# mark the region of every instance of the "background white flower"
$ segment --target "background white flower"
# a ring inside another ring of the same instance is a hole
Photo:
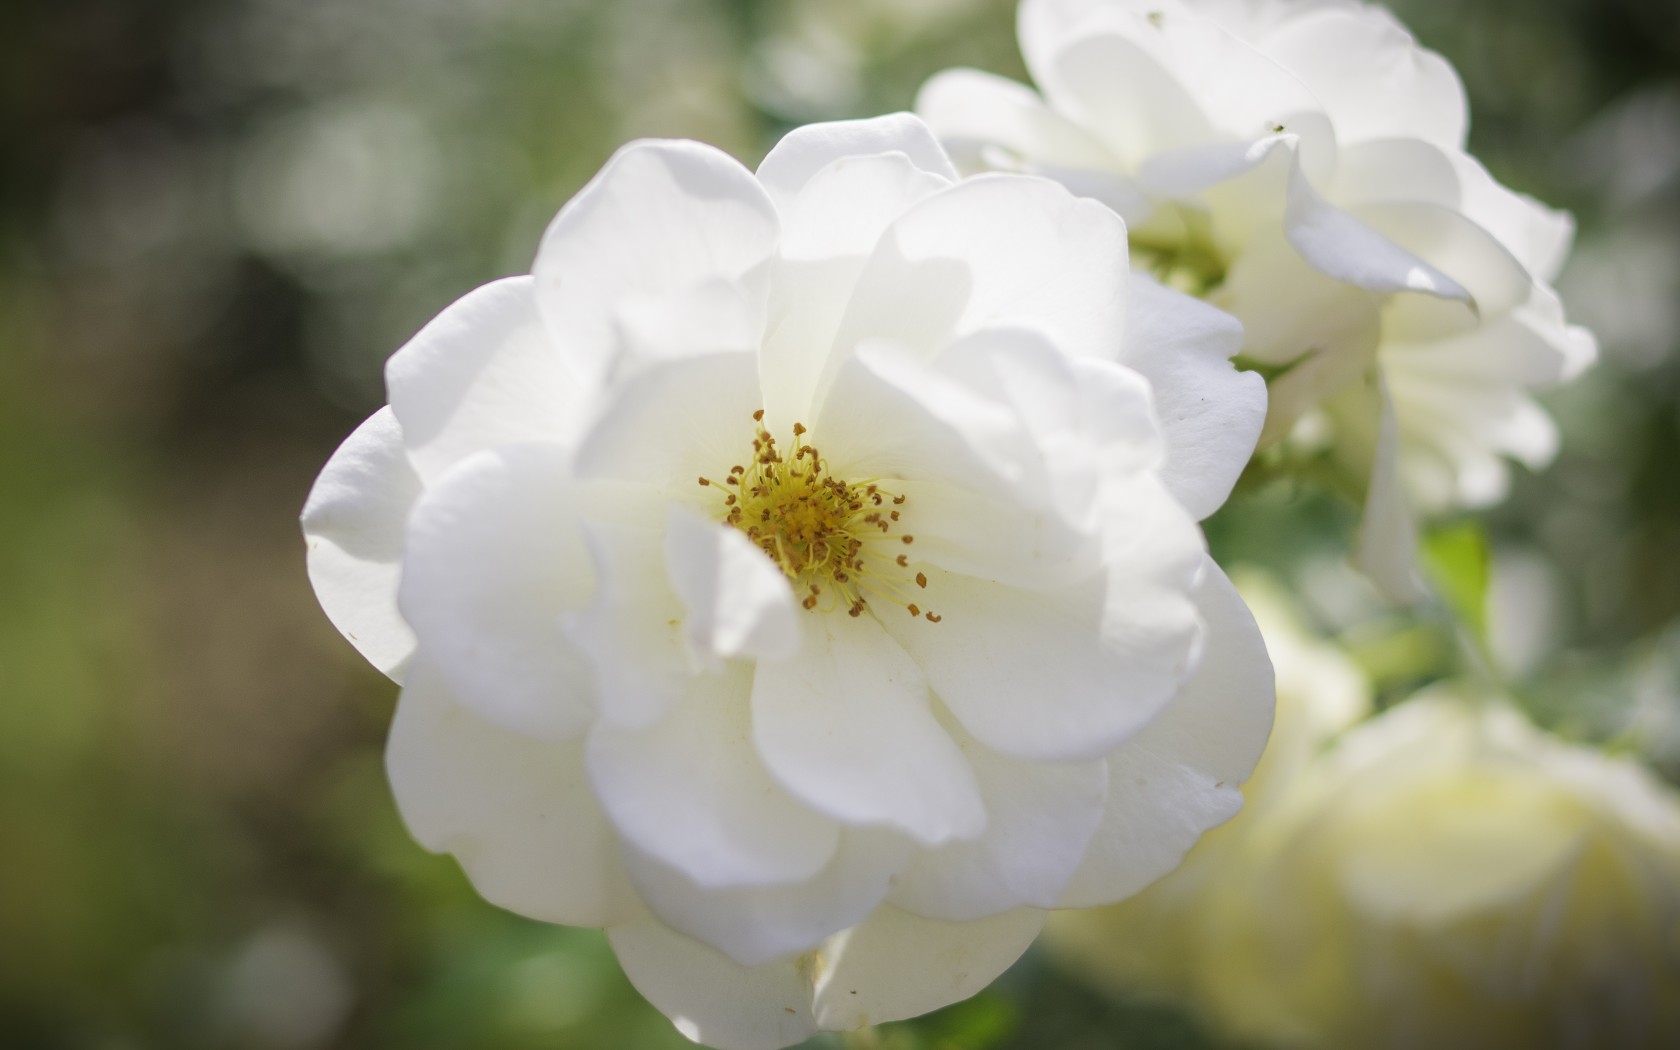
[[[1253,814],[1222,832],[1218,871],[1198,865],[1199,879],[1181,885],[1178,874],[1078,931],[1070,921],[1059,943],[1077,959],[1077,971],[1103,984],[1173,984],[1245,1040],[1300,1047],[1664,1047],[1680,1033],[1680,797],[1635,762],[1551,738],[1504,705],[1440,690],[1411,699],[1354,729]],[[1113,944],[1146,931],[1173,940],[1187,955],[1171,973]]]
[[[1385,9],[1348,0],[1307,3],[1261,0],[1024,0],[1019,17],[1020,45],[1040,93],[973,69],[947,71],[923,87],[917,108],[968,167],[1038,172],[1113,205],[1132,225],[1134,261],[1166,281],[1231,310],[1246,326],[1245,356],[1275,371],[1265,445],[1283,438],[1308,412],[1336,425],[1334,453],[1365,492],[1365,520],[1356,557],[1363,568],[1395,598],[1419,593],[1413,562],[1416,514],[1491,504],[1507,488],[1506,456],[1540,467],[1556,452],[1556,430],[1527,392],[1570,378],[1596,356],[1594,340],[1569,324],[1551,287],[1573,235],[1570,218],[1500,186],[1464,149],[1468,112],[1458,76],[1441,57],[1420,48]]]
[[[630,979],[690,1037],[728,1047],[781,1047],[811,1033],[910,1016],[969,995],[1007,966],[1036,934],[1046,909],[1119,900],[1173,867],[1204,830],[1230,817],[1271,722],[1271,666],[1243,603],[1205,553],[1196,520],[1220,505],[1250,454],[1264,414],[1263,383],[1230,367],[1241,331],[1227,315],[1128,272],[1125,225],[1109,210],[1043,179],[1004,175],[961,181],[923,124],[905,115],[796,130],[752,174],[721,152],[686,141],[625,146],[551,224],[531,276],[493,283],[451,306],[388,363],[389,401],[328,463],[304,512],[312,578],[327,613],[366,656],[404,683],[388,763],[403,815],[423,844],[455,854],[487,899],[548,921],[605,927]]]

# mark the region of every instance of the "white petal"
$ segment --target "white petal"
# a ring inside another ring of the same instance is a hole
[[[596,426],[584,437],[577,454],[576,470],[580,477],[623,480],[672,493],[689,493],[697,504],[722,506],[722,489],[699,486],[700,476],[721,483],[732,465],[743,463],[751,453],[755,427],[753,413],[760,409],[756,354],[728,353],[658,362],[619,384]]]
[[[1200,836],[1237,813],[1242,801],[1238,785],[1254,770],[1271,728],[1274,697],[1272,668],[1257,626],[1231,583],[1209,559],[1195,597],[1206,627],[1205,654],[1196,671],[1156,720],[1109,758],[1108,796],[1104,817],[1082,865],[1060,900],[1061,907],[1087,907],[1124,899],[1174,868]]]
[[[584,412],[579,381],[560,350],[550,343],[536,313],[531,277],[511,277],[480,287],[447,308],[391,357],[384,369],[390,400],[417,470],[430,480],[438,477],[457,461],[477,451],[516,443],[550,441],[564,444],[572,441]]]
[[[1036,78],[1051,104],[1103,138],[1115,151],[1136,161],[1165,151],[1227,139],[1254,140],[1281,126],[1309,134],[1303,146],[1316,170],[1334,151],[1334,138],[1326,121],[1313,121],[1310,130],[1300,118],[1323,111],[1321,102],[1287,69],[1215,23],[1171,4],[1095,5],[1044,54],[1037,53],[1041,45],[1022,40]],[[1021,12],[1025,34],[1028,11]]]
[[[1138,180],[1141,187],[1151,194],[1175,200],[1194,201],[1212,187],[1246,175],[1260,167],[1275,154],[1284,158],[1294,144],[1285,136],[1272,134],[1250,141],[1206,143],[1157,152],[1140,165]],[[1277,198],[1274,207],[1282,208],[1281,194],[1274,194]]]
[[[1345,147],[1339,153],[1335,172],[1325,196],[1344,209],[1388,201],[1408,201],[1457,208],[1461,206],[1464,192],[1454,157],[1442,148],[1419,138],[1383,138],[1356,143]]]
[[[781,206],[801,193],[811,179],[830,164],[843,158],[900,153],[922,172],[953,181],[958,177],[943,149],[927,126],[915,115],[901,112],[868,119],[809,124],[792,130],[767,154],[757,171],[758,179]]]
[[[709,325],[692,333],[692,353],[739,349],[755,345],[762,328],[768,261],[775,254],[779,231],[776,209],[758,181],[739,163],[715,148],[689,141],[638,141],[621,148],[586,187],[564,206],[546,231],[534,267],[538,308],[557,345],[602,368],[610,361],[620,317],[626,310],[658,311],[694,296],[699,289],[720,283],[738,289],[730,316],[712,315]]]
[[[562,634],[561,618],[585,605],[594,587],[593,570],[577,521],[567,457],[556,445],[521,445],[479,453],[461,462],[427,492],[410,517],[399,598],[404,617],[413,626],[428,659],[462,703],[512,730],[563,737],[581,732],[592,716],[592,677],[583,655]]]
[[[1534,283],[1520,262],[1488,232],[1453,209],[1422,203],[1389,202],[1360,206],[1355,212],[1360,222],[1449,276],[1471,296],[1476,315],[1467,315],[1456,303],[1435,301],[1436,291],[1423,296],[1402,296],[1388,311],[1384,330],[1412,337],[1468,327],[1479,318],[1494,318],[1527,302]],[[1417,317],[1404,317],[1405,311],[1415,307]]]
[[[889,225],[915,203],[950,185],[950,180],[920,169],[901,153],[840,158],[811,176],[796,195],[782,205],[784,233],[781,255],[789,259],[863,258],[869,254]]]
[[[1264,52],[1301,78],[1328,110],[1340,140],[1350,142],[1389,137],[1417,137],[1449,149],[1463,149],[1468,121],[1468,108],[1462,84],[1451,65],[1439,55],[1421,48],[1391,19],[1372,17],[1361,9],[1325,7],[1289,20],[1264,38]]]
[[[753,738],[770,772],[803,802],[846,824],[894,827],[928,845],[975,836],[984,828],[985,814],[974,775],[959,749],[933,717],[921,671],[870,615],[853,618],[838,612],[809,617],[802,650],[789,660],[759,663],[752,688]]]
[[[1028,5],[1022,5],[1022,44],[1029,69],[1051,107],[1091,134],[1130,171],[1154,153],[1208,140],[1216,133],[1207,114],[1180,73],[1128,38],[1126,26],[1108,26],[1036,47],[1026,29]]]
[[[1358,313],[1350,311],[1348,334],[1332,333],[1323,349],[1314,349],[1272,380],[1269,389],[1269,411],[1258,446],[1263,449],[1286,437],[1305,414],[1323,405],[1345,389],[1363,381],[1373,366],[1379,347],[1379,330],[1376,322],[1362,323]],[[1368,463],[1360,462],[1355,473],[1360,477],[1364,476]]]
[[[1147,749],[1169,754],[1232,787],[1248,779],[1264,748],[1273,722],[1274,693],[1272,664],[1255,619],[1232,583],[1211,557],[1207,559],[1193,596],[1205,627],[1203,658],[1164,713],[1128,747],[1128,753]]]
[[[1416,568],[1417,524],[1400,476],[1398,424],[1392,401],[1380,374],[1372,373],[1360,384],[1350,388],[1328,405],[1337,421],[1338,455],[1367,480],[1367,494],[1352,561],[1392,600],[1403,603],[1415,602],[1425,593]]]
[[[1566,348],[1555,344],[1561,326],[1535,322],[1537,310],[1526,307],[1457,338],[1385,346],[1383,356],[1385,376],[1399,426],[1400,469],[1408,495],[1423,513],[1437,513],[1452,507],[1486,506],[1505,496],[1510,471],[1499,457],[1506,454],[1537,470],[1551,461],[1558,448],[1558,429],[1522,388],[1556,382],[1569,366]]]
[[[1147,222],[1155,211],[1155,204],[1131,176],[1112,170],[1094,170],[1038,163],[1025,166],[1022,173],[1042,176],[1058,182],[1077,196],[1094,200],[1108,207],[1134,228]]]
[[[1591,337],[1565,325],[1555,295],[1538,285],[1531,300],[1503,318],[1491,319],[1461,336],[1413,343],[1392,341],[1383,347],[1383,369],[1399,424],[1399,447],[1406,490],[1425,513],[1455,506],[1486,506],[1504,495],[1508,471],[1497,457],[1508,454],[1533,469],[1544,467],[1557,453],[1557,429],[1523,389],[1551,385],[1570,377],[1593,352]]]
[[[663,529],[615,521],[610,523],[586,522],[585,531],[598,582],[595,597],[587,607],[561,620],[568,639],[589,655],[595,678],[598,711],[603,718],[628,727],[643,727],[661,715],[686,692],[693,673],[699,669],[682,634],[684,610],[665,569],[663,554],[665,538]]]
[[[1097,359],[1078,359],[1070,364],[1078,395],[1078,432],[1091,444],[1105,477],[1142,471],[1164,472],[1168,452],[1163,439],[1164,422],[1158,416],[1160,401],[1148,378],[1127,364]]]
[[[1233,262],[1224,282],[1211,300],[1237,317],[1244,327],[1244,354],[1269,364],[1287,364],[1311,352],[1341,352],[1344,347],[1362,347],[1375,341],[1379,329],[1378,296],[1329,277],[1308,265],[1288,242],[1280,229],[1258,234]],[[1272,410],[1277,411],[1275,389]]]
[[[937,625],[886,615],[885,623],[926,674],[933,689],[977,740],[1002,753],[1033,759],[1075,760],[1102,755],[1138,731],[1171,697],[1187,671],[1200,626],[1187,594],[1202,562],[1199,530],[1157,482],[1146,478],[1115,492],[1108,524],[1113,532],[1104,572],[1083,583],[1048,591],[1011,588],[988,580],[937,571],[927,573],[926,603],[944,618]]]
[[[1065,353],[1113,358],[1123,334],[1128,260],[1124,222],[1104,205],[1077,197],[1048,179],[996,174],[977,176],[919,202],[892,225],[861,276],[836,343],[841,349],[878,338],[930,358],[957,337],[984,327],[1015,325],[1044,331]]]
[[[915,547],[902,552],[920,561],[1014,579],[1048,577],[1063,580],[1086,574],[1097,552],[1083,521],[1070,522],[1048,505],[1044,464],[1031,462],[1035,451],[1015,413],[972,385],[973,376],[952,374],[960,369],[947,358],[980,355],[983,345],[997,340],[1014,347],[1023,333],[989,328],[954,344],[932,369],[872,345],[843,363],[812,429],[812,436],[837,474],[888,479],[892,490],[904,498],[902,533],[915,537]]]
[[[1069,882],[1060,903],[1062,907],[1088,907],[1112,904],[1132,896],[1175,869],[1204,833],[1234,817],[1242,807],[1242,796],[1234,785],[1225,784],[1168,756],[1141,750],[1109,763],[1109,795],[1104,816],[1082,865]]]
[[[1448,156],[1455,166],[1461,187],[1462,209],[1469,218],[1499,240],[1539,282],[1555,281],[1571,248],[1575,230],[1574,221],[1569,213],[1556,210],[1526,195],[1513,192],[1496,181],[1479,162],[1466,154],[1453,153]]]
[[[1084,130],[1045,104],[1033,90],[1005,78],[971,69],[951,69],[935,75],[919,89],[915,110],[957,157],[978,159],[985,146],[1000,146],[1033,165],[1094,171],[1119,170],[1122,162]]]
[[[750,281],[736,282],[713,278],[688,290],[630,297],[615,305],[612,324],[619,355],[613,360],[615,378],[658,360],[749,349],[758,343],[764,322],[766,285],[755,273]]]
[[[865,919],[885,897],[891,877],[904,866],[909,841],[885,831],[850,830],[843,835],[833,860],[813,878],[798,883],[740,888],[704,889],[670,868],[630,851],[626,858],[632,880],[648,906],[672,927],[700,940],[747,967],[817,947],[822,940]]]
[[[1165,211],[1156,221],[1172,230],[1171,236],[1181,236],[1187,217],[1204,211],[1214,248],[1226,255],[1239,254],[1253,237],[1280,225],[1287,212],[1290,180],[1299,177],[1314,180],[1326,179],[1333,166],[1329,149],[1307,150],[1308,142],[1330,138],[1327,121],[1319,114],[1303,113],[1292,118],[1289,125],[1273,124],[1262,137],[1214,142],[1162,152],[1149,158],[1139,169],[1138,184],[1159,198],[1183,202],[1180,216]]]
[[[664,554],[672,585],[687,611],[686,634],[695,651],[712,664],[721,664],[721,659],[746,656],[776,659],[790,655],[799,647],[799,610],[787,578],[778,567],[738,529],[700,516],[685,507],[675,506],[670,511]]]
[[[768,418],[780,425],[810,421],[818,380],[823,375],[840,321],[862,268],[888,226],[911,205],[948,185],[948,181],[915,167],[905,155],[893,154],[839,159],[810,178],[797,195],[783,205],[784,229],[783,256],[774,271],[768,324],[759,359]]]
[[[608,937],[630,981],[690,1039],[726,1050],[775,1050],[799,1041],[817,1029],[841,1031],[917,1016],[972,996],[992,981],[1022,954],[1043,926],[1044,912],[1024,908],[976,922],[950,923],[916,916],[884,906],[858,927],[837,935],[812,952],[747,968],[650,918],[610,929]]]
[[[1290,243],[1311,266],[1334,279],[1377,292],[1413,291],[1440,298],[1470,302],[1473,293],[1433,264],[1439,258],[1429,250],[1457,246],[1453,234],[1466,234],[1469,224],[1446,209],[1424,205],[1383,204],[1361,209],[1358,217],[1327,202],[1298,166],[1289,179],[1286,234]],[[1407,236],[1406,219],[1431,223],[1422,237]],[[1420,241],[1421,252],[1407,250]]]
[[[1015,579],[1024,568],[1042,578],[1024,585],[1043,590],[1087,576],[1097,565],[1084,559],[1097,538],[1100,488],[1105,477],[1158,469],[1164,454],[1148,383],[1134,370],[1101,358],[1068,358],[1038,332],[994,327],[971,334],[951,346],[935,361],[939,370],[1014,416],[1017,430],[1008,455],[996,454],[1010,483],[1007,489],[980,490],[998,510],[962,529],[944,532],[953,522],[930,523],[919,499],[906,520],[933,544],[911,553],[937,560],[939,543],[993,529],[998,543],[1020,543],[1016,550],[1000,549],[998,563],[978,567],[972,574],[995,580]],[[1030,528],[1020,528],[1017,508],[1030,514]],[[969,542],[966,553],[979,554],[988,545]]]
[[[1068,586],[1088,576],[1101,559],[1100,537],[1066,523],[1058,513],[1009,498],[1019,494],[1007,489],[978,489],[932,481],[906,481],[893,483],[906,499],[904,522],[907,532],[915,537],[913,548],[904,551],[909,557],[908,573],[927,566],[966,576],[980,577],[1027,590],[1049,590]]]
[[[777,1050],[800,1042],[818,1029],[812,1015],[811,974],[794,960],[782,959],[754,967],[743,967],[708,946],[675,931],[650,915],[638,921],[613,927],[608,932],[609,941],[630,982],[690,1040],[723,1050]]]
[[[1127,336],[1119,360],[1147,378],[1153,390],[1156,412],[1165,435],[1167,455],[1162,475],[1170,491],[1198,519],[1205,518],[1223,504],[1254,451],[1267,411],[1266,384],[1257,373],[1238,371],[1229,360],[1242,348],[1243,327],[1234,317],[1195,299],[1166,289],[1141,274],[1132,281]]]
[[[413,633],[396,608],[404,526],[423,485],[408,461],[401,430],[389,408],[383,408],[363,422],[332,455],[313,486],[301,514],[306,541],[308,573],[317,598],[332,623],[373,666],[398,681],[415,646]]]
[[[626,842],[673,867],[706,887],[759,886],[805,880],[819,872],[834,855],[840,831],[834,823],[802,806],[776,784],[752,750],[748,710],[749,666],[733,665],[725,671],[696,677],[686,695],[657,721],[637,730],[600,721],[590,735],[587,756],[589,774],[602,805]]]
[[[1572,381],[1598,359],[1598,341],[1589,329],[1566,323],[1561,301],[1555,291],[1544,285],[1536,284],[1527,303],[1513,312],[1511,316],[1526,332],[1529,340],[1545,344],[1549,351],[1542,353],[1529,352],[1522,355],[1529,363],[1529,367],[1518,369],[1522,382],[1540,386]],[[1556,365],[1551,364],[1555,355]]]
[[[891,907],[881,907],[862,925],[833,938],[821,949],[815,970],[815,1013],[818,1025],[825,1030],[844,1030],[913,1017],[968,998],[984,988],[1021,956],[1043,926],[1045,914],[1037,909],[1020,909],[982,920],[954,923],[919,917]]]
[[[1004,409],[980,398],[921,363],[894,353],[886,346],[865,346],[860,353],[848,357],[840,366],[812,424],[812,442],[818,443],[830,471],[840,476],[939,481],[985,491],[1006,478],[1014,428]]]
[[[778,430],[790,427],[795,422],[808,423],[814,413],[819,386],[826,381],[831,359],[845,356],[835,352],[835,337],[867,259],[844,256],[826,259],[782,259],[773,271],[769,318],[759,354],[760,381],[766,418]]]
[[[597,805],[584,772],[581,741],[560,742],[509,732],[492,724],[450,696],[441,678],[423,663],[415,667],[399,701],[387,748],[387,766],[400,812],[412,835],[427,848],[455,855],[480,894],[493,903],[532,918],[569,925],[607,926],[631,914],[636,906],[620,858],[617,839]]]
[[[1074,763],[1028,762],[1001,755],[975,742],[959,739],[979,781],[988,816],[987,828],[980,838],[917,852],[907,869],[895,879],[891,903],[919,915],[953,921],[975,920],[1023,906],[1055,907],[1066,884],[1080,864],[1104,811],[1108,767],[1101,759]]]
[[[1536,284],[1529,302],[1509,314],[1491,319],[1462,335],[1416,342],[1393,338],[1384,343],[1384,366],[1391,371],[1390,381],[1435,380],[1444,388],[1457,385],[1542,388],[1571,380],[1591,360],[1595,350],[1590,335],[1566,324],[1555,292]]]
[[[945,350],[934,362],[937,369],[993,403],[1012,411],[1023,432],[1017,444],[1041,462],[1014,464],[1008,472],[1016,486],[1036,487],[1035,469],[1053,478],[1076,460],[1129,471],[1155,469],[1162,463],[1164,451],[1148,382],[1135,370],[1103,358],[1068,358],[1042,332],[1012,328],[986,328],[964,337]],[[1080,518],[1070,510],[1069,521]]]

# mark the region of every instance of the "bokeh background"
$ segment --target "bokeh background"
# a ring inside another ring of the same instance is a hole
[[[423,853],[402,831],[383,778],[380,751],[396,688],[368,669],[315,608],[295,519],[314,474],[340,439],[381,401],[381,361],[445,303],[485,280],[526,270],[546,219],[628,137],[701,137],[752,163],[793,123],[906,108],[922,78],[957,63],[1022,77],[1009,0],[5,0],[0,5],[0,1046],[22,1050],[661,1048],[688,1045],[627,986],[599,934],[531,924],[479,901],[451,860]],[[1680,15],[1672,0],[1417,0],[1396,5],[1422,41],[1455,62],[1473,98],[1472,148],[1505,183],[1576,211],[1581,237],[1561,287],[1574,318],[1597,329],[1601,367],[1548,399],[1566,434],[1561,459],[1485,519],[1494,559],[1490,634],[1515,693],[1545,727],[1642,756],[1672,780],[1680,776]],[[1385,610],[1342,565],[1351,512],[1307,488],[1248,486],[1209,526],[1222,557],[1270,568],[1393,698],[1457,667],[1451,628],[1434,616]],[[1190,1014],[1166,1005],[1097,996],[1033,953],[977,1000],[876,1034],[887,1048],[1216,1048],[1224,1045]]]

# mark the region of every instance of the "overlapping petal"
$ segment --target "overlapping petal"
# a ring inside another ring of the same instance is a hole
[[[1174,868],[1204,831],[1232,817],[1243,804],[1238,787],[1258,762],[1270,726],[1274,694],[1271,664],[1254,619],[1226,576],[1209,560],[1195,594],[1206,630],[1203,655],[1194,675],[1154,722],[1109,757],[1108,793],[1103,817],[1082,863],[1058,902],[1061,907],[1087,907],[1124,899]]]
[[[641,898],[666,924],[713,947],[743,966],[755,966],[814,948],[830,936],[867,920],[887,895],[890,882],[904,865],[912,843],[893,832],[853,829],[843,832],[832,860],[808,880],[763,886],[701,887],[669,867],[631,852],[627,858],[629,876]]]
[[[561,742],[509,731],[492,723],[454,697],[441,677],[423,662],[413,669],[400,698],[387,747],[387,767],[398,807],[413,837],[432,850],[452,852],[483,896],[502,907],[548,922],[604,927],[628,918],[638,911],[620,857],[617,838],[588,787],[581,740]]]
[[[531,277],[514,277],[486,284],[449,306],[388,360],[385,371],[388,394],[414,466],[429,479],[439,478],[450,466],[473,453],[520,442],[570,443],[587,419],[588,408],[577,366],[547,339],[537,315]]]
[[[1082,861],[1103,814],[1109,766],[1099,759],[1074,762],[1029,762],[1003,755],[963,738],[964,751],[976,773],[988,815],[987,828],[978,838],[919,852],[894,881],[891,903],[916,915],[957,922],[988,918],[1023,906],[1055,908],[1067,884]]]
[[[1167,449],[1162,474],[1175,498],[1197,517],[1203,519],[1222,506],[1253,453],[1267,413],[1266,385],[1258,374],[1239,370],[1230,361],[1243,345],[1243,326],[1228,314],[1140,275],[1132,278],[1127,335],[1119,360],[1148,379]]]
[[[1343,143],[1394,137],[1418,138],[1454,150],[1463,149],[1468,125],[1468,106],[1462,83],[1450,64],[1438,54],[1420,48],[1398,24],[1354,7],[1325,7],[1288,19],[1261,38],[1260,45],[1269,57],[1295,74],[1325,107]]]
[[[840,827],[780,791],[753,749],[748,697],[753,673],[741,664],[693,679],[685,696],[662,717],[645,727],[631,728],[600,721],[590,736],[587,757],[591,781],[602,806],[626,841],[707,887],[768,885],[806,880],[826,866],[838,847]]]
[[[302,513],[310,580],[327,617],[374,667],[399,681],[415,646],[413,633],[398,611],[397,594],[401,571],[402,538],[407,518],[423,487],[408,460],[401,429],[389,407],[374,414],[353,432],[333,455],[312,488]]]
[[[775,207],[761,184],[738,161],[711,147],[688,141],[643,140],[629,144],[614,154],[602,171],[559,212],[544,235],[533,269],[537,307],[554,342],[598,370],[610,365],[621,320],[627,311],[694,310],[697,295],[713,299],[705,327],[690,331],[686,352],[697,353],[751,348],[762,328],[770,262],[781,232]]]
[[[1114,357],[1123,336],[1127,271],[1126,230],[1118,215],[1095,202],[1079,198],[1049,180],[980,175],[918,202],[889,227],[859,281],[839,335],[841,346],[854,346],[866,338],[893,342],[929,358],[955,338],[987,326],[1020,325],[1047,331],[1066,354]],[[984,223],[972,221],[976,214],[988,215]]]
[[[902,155],[921,171],[950,181],[958,177],[943,148],[924,123],[906,112],[861,120],[837,121],[803,126],[788,133],[771,149],[757,170],[757,179],[779,201],[788,201],[802,193],[811,179],[836,161],[852,157]]]
[[[1198,630],[1195,612],[1183,594],[1200,561],[1200,547],[1186,516],[1159,493],[1141,491],[1127,514],[1131,558],[1114,560],[1106,571],[1079,585],[1048,591],[1014,588],[983,579],[935,570],[929,573],[928,601],[947,611],[938,625],[887,618],[893,634],[915,660],[938,695],[979,742],[1004,753],[1037,760],[1078,760],[1106,753],[1150,721],[1187,673]]]
[[[575,506],[569,498],[569,458],[555,445],[516,445],[479,453],[458,465],[426,492],[409,517],[399,598],[405,619],[412,625],[428,661],[460,701],[510,729],[561,738],[580,734],[593,716],[593,680],[583,654],[563,635],[561,620],[587,603],[594,587],[593,574]]]
[[[687,611],[686,634],[694,652],[706,663],[747,656],[774,659],[790,656],[799,646],[799,611],[788,581],[779,568],[738,529],[702,518],[685,507],[673,508],[667,524],[665,558],[672,585]]]
[[[610,930],[611,943],[633,984],[690,1038],[705,1044],[751,1050],[772,1050],[798,1042],[816,1030],[844,1030],[902,1019],[966,998],[988,984],[1019,957],[1044,924],[1044,912],[1022,908],[977,922],[953,923],[919,917],[885,906],[856,928],[841,933],[810,953],[753,967],[743,967],[699,943],[652,922],[629,924]]]
[[[1089,133],[1047,105],[1034,91],[1005,78],[973,69],[954,69],[937,74],[920,88],[915,109],[941,135],[956,156],[982,162],[979,155],[988,148],[1000,148],[1017,158],[1029,158],[1036,165],[1073,170],[1098,171],[1119,166],[1119,159]]]
[[[894,828],[928,846],[976,836],[986,825],[986,813],[974,773],[956,743],[934,717],[922,669],[872,617],[848,617],[843,611],[822,617],[808,626],[811,643],[789,659],[758,664],[752,687],[752,732],[759,754],[777,780],[805,804],[846,824]]]

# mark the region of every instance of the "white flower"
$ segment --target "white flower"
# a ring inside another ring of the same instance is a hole
[[[1264,414],[1264,385],[1229,366],[1241,332],[1223,313],[1128,274],[1124,225],[1115,214],[1044,179],[1007,175],[962,181],[921,122],[902,116],[795,130],[753,172],[695,142],[639,142],[622,149],[551,224],[530,277],[492,283],[454,304],[389,361],[389,400],[328,463],[304,511],[312,578],[326,612],[367,657],[404,683],[388,759],[401,812],[421,843],[453,853],[489,900],[539,919],[605,928],[631,980],[690,1037],[726,1047],[782,1047],[811,1033],[911,1016],[974,993],[1025,949],[1050,908],[1119,900],[1173,867],[1202,831],[1230,817],[1270,724],[1271,674],[1259,635],[1235,591],[1206,557],[1196,519],[1219,506],[1249,455]]]
[[[1253,971],[1255,961],[1310,951],[1314,964],[1296,971],[1302,979],[1231,982],[1222,1010],[1252,1018],[1256,1026],[1307,1032],[1313,1045],[1403,1047],[1468,1043],[1493,1050],[1549,1046],[1668,1047],[1680,1039],[1680,797],[1634,762],[1551,738],[1502,705],[1479,710],[1455,696],[1437,693],[1408,702],[1350,733],[1268,824],[1256,847],[1276,859],[1223,914],[1233,951]],[[1285,912],[1300,920],[1287,931],[1266,916]]]
[[[1133,262],[1235,313],[1246,325],[1245,355],[1276,370],[1265,444],[1283,437],[1309,411],[1336,425],[1336,454],[1367,494],[1357,561],[1390,594],[1406,599],[1418,593],[1413,558],[1417,514],[1494,502],[1508,485],[1505,455],[1541,467],[1555,454],[1556,431],[1527,391],[1569,379],[1596,356],[1591,335],[1568,324],[1550,287],[1573,235],[1570,218],[1502,187],[1463,150],[1468,115],[1461,85],[1445,59],[1421,49],[1385,9],[1347,0],[1023,0],[1019,28],[1023,54],[1042,94],[971,69],[945,72],[924,86],[917,108],[967,165],[1042,173],[1115,206],[1132,224]]]

